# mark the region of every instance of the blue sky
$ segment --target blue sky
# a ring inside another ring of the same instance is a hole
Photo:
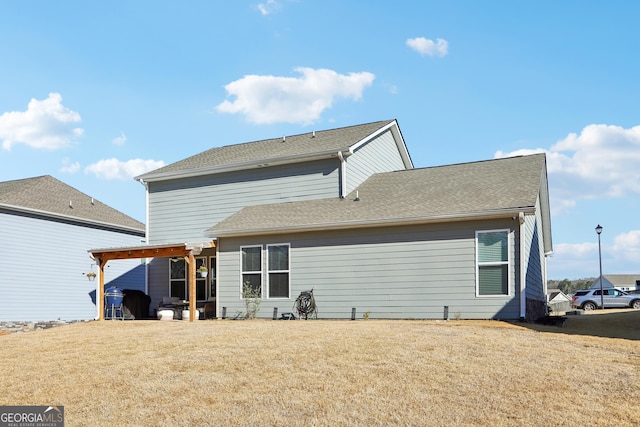
[[[602,224],[603,273],[640,273],[640,100],[639,3],[628,1],[426,1],[368,2],[287,0],[227,1],[67,1],[29,0],[1,2],[0,18],[0,182],[48,174],[141,221],[145,221],[145,188],[132,177],[213,147],[389,119],[397,119],[416,168],[536,152],[547,152],[554,252],[548,262],[550,279],[593,277],[598,275],[598,243],[595,226]]]

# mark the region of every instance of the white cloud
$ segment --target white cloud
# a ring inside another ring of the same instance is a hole
[[[64,158],[62,162],[62,167],[60,168],[60,172],[65,173],[73,174],[77,172],[80,168],[80,163],[76,161],[72,163],[69,158]]]
[[[117,137],[112,140],[112,143],[119,146],[124,145],[124,144],[127,140],[127,139],[126,135],[122,132],[121,131],[121,135]]]
[[[627,129],[617,126],[594,124],[585,127],[580,134],[572,133],[565,138],[557,142],[548,149],[524,149],[507,153],[500,151],[496,152],[495,158],[529,154],[536,152],[546,152],[547,158],[551,203],[555,213],[563,213],[575,205],[578,200],[601,198],[614,198],[640,195],[640,125]]]
[[[436,56],[439,57],[443,57],[447,55],[448,51],[448,43],[445,39],[437,38],[435,42],[432,40],[422,37],[416,37],[418,38],[407,39],[406,43],[410,48],[424,56],[426,55],[432,57]]]
[[[593,277],[598,274],[598,243],[587,242],[589,243],[570,244],[564,243],[554,244],[554,250],[553,254],[548,260],[548,266],[553,275],[550,279],[559,279],[569,278],[573,279]]]
[[[275,0],[268,0],[264,3],[261,3],[257,6],[262,15],[265,16],[275,12],[281,8],[281,5]]]
[[[569,244],[563,243],[554,245],[554,256],[558,255],[560,256],[577,259],[581,259],[586,257],[593,258],[594,253],[597,258],[598,248],[597,243],[589,243]]]
[[[569,244],[565,243],[554,244],[554,251],[552,256],[548,261],[549,269],[555,273],[550,279],[559,279],[568,278],[575,279],[580,278],[597,277],[599,273],[599,257],[598,244],[594,237],[594,242]],[[637,263],[640,258],[640,230],[634,230],[615,236],[613,245],[602,244],[603,273],[634,274],[638,273]]]
[[[166,164],[162,161],[135,159],[125,161],[121,161],[115,158],[101,160],[84,168],[85,173],[92,173],[99,178],[109,180],[126,180],[145,173],[152,170],[159,168]]]
[[[281,122],[292,123],[310,124],[319,118],[323,111],[331,107],[335,98],[360,99],[364,88],[371,85],[375,77],[372,73],[367,72],[351,73],[344,75],[328,69],[316,69],[300,67],[294,70],[302,75],[298,77],[280,77],[268,75],[248,75],[225,86],[228,95],[236,98],[232,101],[226,100],[216,107],[219,112],[237,114],[244,114],[250,122],[261,124],[277,123]]]
[[[57,93],[50,93],[47,99],[43,100],[31,99],[25,112],[18,111],[8,112],[0,115],[0,137],[4,149],[9,151],[14,144],[24,144],[33,148],[53,150],[64,148],[70,145],[73,139],[83,135],[83,129],[72,126],[81,121],[80,115],[62,105],[62,96]]]
[[[617,257],[624,259],[630,262],[630,265],[636,265],[640,259],[640,230],[634,230],[629,232],[621,234],[615,237],[613,246],[611,249],[616,256]]]

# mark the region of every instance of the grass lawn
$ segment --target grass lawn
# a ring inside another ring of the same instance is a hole
[[[361,426],[384,425],[413,426],[629,426],[640,424],[640,310],[605,311],[570,317],[564,328],[492,321],[328,321],[213,320],[193,322],[123,321],[90,322],[0,336],[0,405],[64,405],[66,426],[187,426]]]

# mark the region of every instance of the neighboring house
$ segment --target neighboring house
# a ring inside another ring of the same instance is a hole
[[[632,275],[634,274],[607,274],[603,275],[602,286],[604,288],[616,288],[620,290],[627,291],[635,291],[640,290],[640,274]],[[594,282],[591,288],[600,288],[600,278],[598,277]]]
[[[548,302],[549,312],[554,313],[558,313],[565,312],[571,310],[571,305],[572,299],[562,291],[558,289],[549,289],[547,292],[548,298]]]
[[[87,247],[137,245],[144,241],[144,225],[137,221],[50,176],[41,176],[32,178],[0,182],[0,321],[85,320],[96,318],[102,302],[96,307],[96,287],[100,280],[89,281],[87,273],[91,272],[98,273],[98,269],[87,253]],[[131,260],[115,264],[106,269],[105,282],[122,288],[144,290],[144,267],[139,260]]]
[[[158,253],[148,267],[148,290],[154,308],[167,296],[189,299],[194,292],[198,300],[216,300],[217,316],[244,311],[242,288],[245,283],[261,294],[260,317],[271,317],[273,309],[290,312],[299,293],[313,289],[320,318],[350,318],[353,308],[374,318],[442,318],[445,307],[458,318],[532,319],[544,315],[546,307],[546,257],[552,250],[546,166],[544,154],[419,169],[414,168],[396,120],[380,122],[215,148],[135,178],[147,187],[148,247],[92,250],[102,261]],[[206,278],[197,278],[194,269],[205,264],[212,273]]]

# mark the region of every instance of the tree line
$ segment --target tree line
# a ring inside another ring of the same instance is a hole
[[[587,289],[591,287],[596,280],[596,278],[585,278],[583,279],[577,279],[573,280],[565,279],[559,281],[557,280],[548,280],[547,285],[548,289],[557,289],[561,290],[564,294],[570,295],[574,294],[576,290]]]

